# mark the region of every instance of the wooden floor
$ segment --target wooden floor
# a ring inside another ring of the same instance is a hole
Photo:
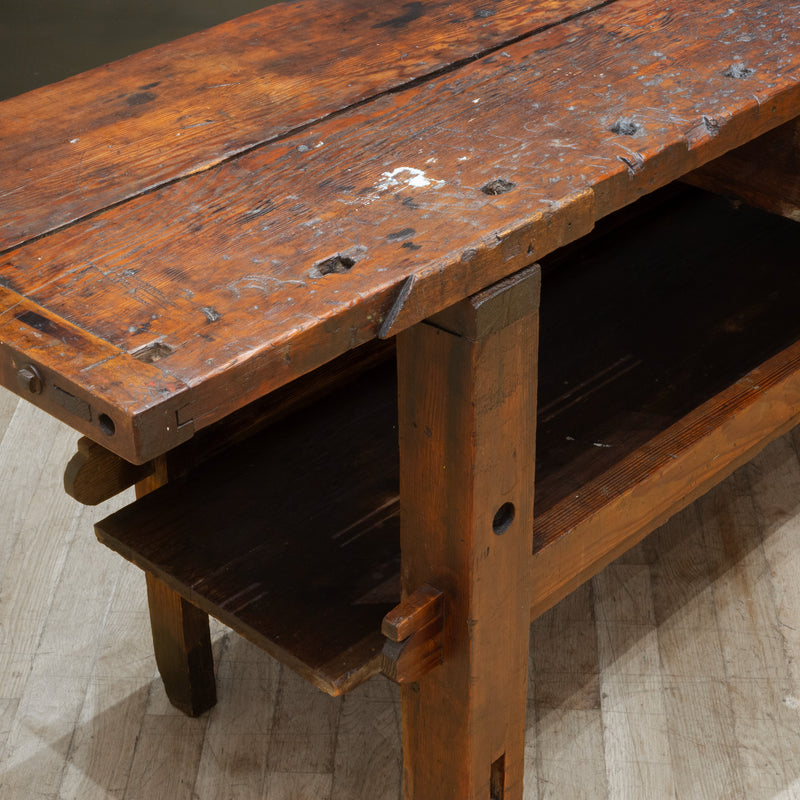
[[[219,682],[219,705],[201,719],[187,719],[168,706],[152,659],[142,573],[95,542],[92,521],[109,513],[109,507],[87,511],[63,495],[60,475],[77,438],[63,426],[0,390],[0,796],[3,800],[123,798],[127,800],[245,800],[379,800],[400,798],[399,698],[395,686],[378,677],[339,701],[325,696],[219,625],[213,627]],[[674,519],[533,625],[528,720],[527,800],[629,799],[800,799],[800,430],[772,444],[760,457]]]

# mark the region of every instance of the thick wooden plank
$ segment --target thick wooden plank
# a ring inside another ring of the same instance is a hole
[[[525,704],[527,684],[529,565],[533,511],[532,491],[535,448],[536,366],[539,270],[535,267],[461,304],[447,319],[452,332],[425,322],[404,333],[398,341],[402,587],[407,594],[427,582],[444,593],[443,663],[402,690],[402,718],[405,798],[432,800],[446,796],[475,800],[521,800],[523,795]],[[506,298],[519,294],[535,301],[521,314],[504,314],[521,305]]]
[[[548,0],[538,3],[503,0],[488,7],[479,0],[432,0],[396,5],[354,0],[333,4],[318,0],[279,4],[1,103],[0,124],[4,134],[0,191],[5,207],[0,222],[0,251],[177,178],[203,170],[237,154],[302,129],[327,116],[491,50],[603,3],[586,0]]]
[[[392,440],[396,417],[393,363],[373,375],[356,380],[319,403],[311,412],[300,412],[189,474],[189,479],[172,483],[97,525],[98,537],[195,605],[223,621],[331,694],[341,694],[380,670],[382,643],[381,620],[399,598],[397,461],[385,443]]]
[[[739,198],[750,204],[800,222],[800,120],[794,120],[725,155],[688,174],[684,179],[690,184]]]
[[[665,10],[639,0],[621,0],[440,76],[322,121],[301,132],[7,253],[0,278],[37,302],[120,349],[133,352],[158,343],[167,350],[154,366],[192,388],[192,403],[178,419],[200,428],[382,331],[389,335],[447,306],[587,231],[596,219],[798,114],[800,89],[793,76],[800,66],[796,9],[753,0],[733,11],[720,0]],[[513,182],[510,192],[491,194]],[[747,70],[730,69],[741,61]]]
[[[9,289],[0,280],[0,380],[5,386],[91,438],[98,440],[133,463],[141,463],[188,439],[194,431],[190,421],[181,425],[177,410],[186,406],[185,385],[158,369],[151,363],[139,359],[57,317]]]

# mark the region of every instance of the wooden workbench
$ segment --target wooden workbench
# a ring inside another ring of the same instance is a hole
[[[174,702],[195,714],[214,701],[205,612],[212,612],[334,694],[381,670],[403,683],[407,797],[520,798],[528,622],[746,459],[800,417],[799,347],[791,307],[797,217],[800,9],[766,2],[653,5],[619,0],[597,4],[565,1],[541,3],[286,4],[277,6],[1,103],[3,145],[0,175],[0,379],[6,385],[90,437],[70,472],[70,489],[81,497],[81,480],[104,484],[96,499],[138,479],[140,496],[164,487],[98,526],[99,537],[147,570],[157,654]],[[729,210],[699,191],[673,188],[680,177],[774,211]],[[358,553],[330,547],[359,524]],[[403,602],[387,588],[398,571],[399,535]]]

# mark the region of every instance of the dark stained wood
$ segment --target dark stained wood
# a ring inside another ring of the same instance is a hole
[[[206,615],[148,572],[146,579],[152,633],[156,662],[170,703],[189,716],[196,717],[213,707],[216,703],[216,689],[208,620]]]
[[[396,443],[396,392],[393,362],[369,376],[355,379],[338,391],[192,471],[187,478],[170,484],[100,522],[95,529],[100,541],[121,553],[195,606],[215,616],[332,695],[343,693],[381,670],[381,620],[399,601],[398,509]]]
[[[172,180],[204,170],[230,157],[304,128],[332,114],[472,58],[600,4],[582,0],[549,0],[533,2],[463,0],[457,3],[434,0],[402,4],[369,2],[365,0],[305,0],[271,7],[0,103],[0,128],[4,133],[0,193],[7,203],[0,220],[0,251]]]
[[[360,375],[393,358],[395,350],[393,341],[383,342],[376,340],[346,353],[305,376],[252,403],[208,428],[171,452],[169,456],[171,480],[256,434],[290,414],[309,406]],[[154,470],[154,460],[140,466],[134,465],[84,436],[78,443],[78,451],[66,468],[64,479],[65,489],[70,496],[86,505],[95,505],[110,498],[139,481]]]
[[[506,292],[530,299],[540,284],[536,266],[482,296],[465,301],[447,317],[453,332],[423,322],[398,337],[402,584],[407,593],[427,582],[444,592],[443,664],[402,689],[402,725],[405,797],[426,800],[445,797],[485,800],[498,779],[495,763],[504,764],[501,793],[504,800],[522,800],[528,645],[531,543],[535,442],[537,303],[528,304],[525,315],[505,312],[527,305],[504,297]],[[479,339],[466,338],[477,331]]]
[[[538,517],[638,449],[692,411],[800,338],[800,322],[793,302],[800,291],[800,275],[795,268],[800,231],[794,223],[744,206],[738,209],[722,198],[687,188],[683,192],[652,196],[647,213],[618,227],[614,218],[589,241],[561,257],[544,260],[540,369],[540,401],[536,484]]]
[[[537,617],[672,516],[752,458],[770,442],[800,422],[800,344],[795,344],[747,375],[585,486],[577,493],[536,518],[537,549],[533,560],[531,618]]]
[[[216,687],[208,617],[204,612],[191,604],[149,572],[146,577],[148,603],[155,658],[167,696],[172,705],[192,717],[198,716],[216,704]],[[136,485],[136,494],[139,499],[167,484],[175,459],[171,456],[163,456],[154,462],[152,472]]]
[[[76,500],[86,505],[96,505],[109,499],[147,477],[154,469],[152,462],[139,466],[133,465],[89,439],[82,437],[78,442],[78,450],[67,465],[64,476],[64,487],[67,494]]]
[[[723,156],[688,174],[684,179],[687,183],[741,199],[750,204],[800,222],[800,120],[794,120]]]
[[[661,204],[651,202],[647,215],[620,228],[611,219],[607,231],[598,231],[591,242],[552,262],[545,260],[541,332],[540,389],[533,575],[532,617],[540,614],[672,515],[723,478],[799,419],[800,401],[796,372],[800,331],[794,300],[800,290],[800,279],[795,268],[800,231],[792,222],[693,190],[666,194]]]
[[[157,401],[186,436],[366,340],[400,331],[587,232],[597,219],[797,115],[800,105],[798,30],[794,10],[765,0],[750,0],[733,10],[721,0],[666,8],[639,0],[619,0],[438,76],[326,118],[302,131],[125,203],[6,254],[0,268],[0,281],[31,302],[33,311],[64,319],[120,352],[139,353],[161,346],[164,354],[150,365],[171,388],[131,404],[108,379],[102,397],[124,420],[109,447],[132,460],[143,460],[174,444],[174,432],[163,425],[143,442],[129,442],[132,420]],[[3,340],[44,372],[69,372],[73,349],[27,352],[25,338],[14,327],[0,331]],[[95,380],[121,363],[113,359],[78,376],[84,393],[95,392]]]

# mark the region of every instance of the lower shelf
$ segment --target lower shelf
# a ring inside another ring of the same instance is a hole
[[[800,320],[794,299],[800,295],[800,272],[796,268],[800,226],[690,189],[648,201],[650,211],[619,226],[614,219],[595,236],[544,267],[541,319],[538,457],[532,556],[533,583],[532,616],[539,614],[800,419]],[[397,490],[396,384],[392,362],[348,383],[321,400],[198,467],[190,476],[154,492],[96,525],[99,539],[332,694],[345,692],[380,669],[381,619],[399,600],[399,500]]]
[[[294,415],[203,465],[186,477],[149,494],[96,525],[99,540],[297,671],[324,691],[337,696],[380,671],[381,620],[399,601],[399,515],[394,364],[389,363],[305,411]]]

